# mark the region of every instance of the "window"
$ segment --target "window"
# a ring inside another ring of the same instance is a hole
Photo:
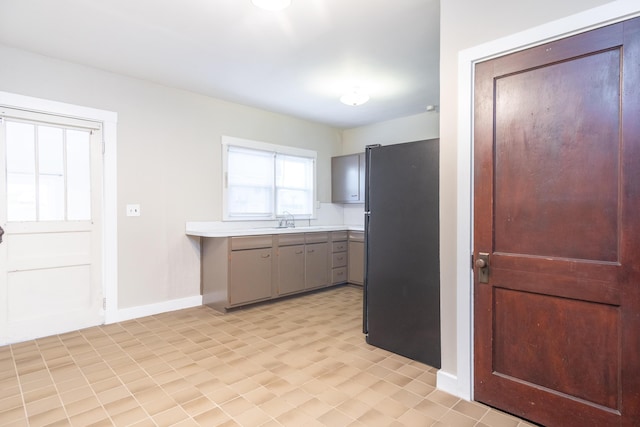
[[[312,151],[223,136],[222,146],[223,150],[223,219],[228,220],[256,220],[275,219],[290,213],[297,218],[310,218],[314,216],[316,152]]]

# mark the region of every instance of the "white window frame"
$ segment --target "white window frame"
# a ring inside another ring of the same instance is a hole
[[[234,217],[229,216],[228,209],[228,147],[232,146],[270,152],[278,154],[310,158],[313,160],[313,167],[312,210],[310,215],[294,215],[294,219],[316,219],[316,213],[317,179],[317,152],[315,151],[295,147],[273,144],[259,141],[227,136],[222,136],[221,142],[222,154],[222,216],[224,221],[247,221],[276,220],[282,217],[282,215],[276,215],[275,198],[274,193],[274,207],[273,212],[269,215],[262,216]]]

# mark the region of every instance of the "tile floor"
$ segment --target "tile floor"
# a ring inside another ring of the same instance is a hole
[[[361,331],[361,288],[347,286],[240,310],[223,315],[207,307],[198,307],[0,347],[0,426],[282,426],[454,426],[525,427],[531,424],[482,405],[465,401],[435,389],[436,369],[366,344]]]

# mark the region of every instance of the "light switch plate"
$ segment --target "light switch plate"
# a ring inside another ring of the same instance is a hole
[[[126,207],[126,215],[129,216],[140,216],[140,205],[138,204],[127,204]]]

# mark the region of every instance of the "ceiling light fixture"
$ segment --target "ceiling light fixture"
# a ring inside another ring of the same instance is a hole
[[[252,0],[252,3],[256,6],[262,9],[270,11],[277,11],[282,10],[290,6],[292,0]]]
[[[350,92],[342,96],[340,99],[341,102],[347,105],[353,106],[357,106],[361,105],[365,103],[370,99],[369,95],[362,92],[358,89],[355,89]]]

